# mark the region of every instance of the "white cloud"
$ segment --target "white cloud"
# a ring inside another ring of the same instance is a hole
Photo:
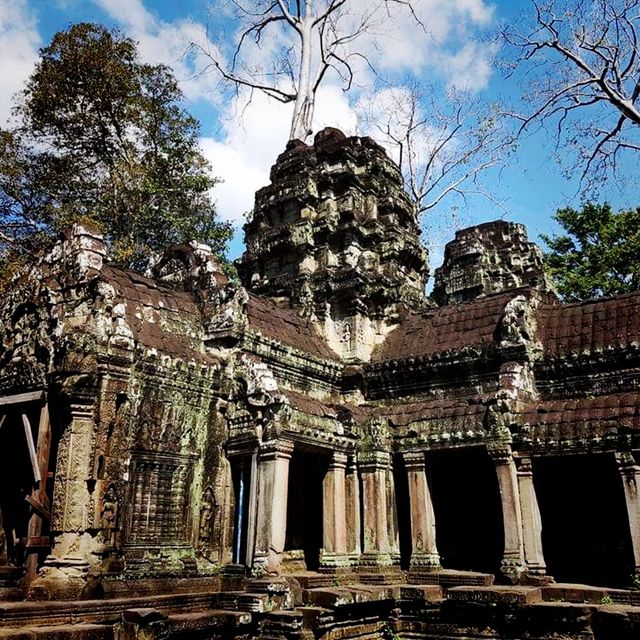
[[[204,98],[215,104],[218,95],[213,90],[216,80],[209,74],[202,74],[206,61],[188,53],[191,44],[197,42],[216,50],[215,45],[206,39],[205,26],[194,21],[185,19],[169,22],[164,21],[155,14],[148,10],[142,0],[93,0],[108,16],[122,26],[127,35],[138,42],[140,54],[143,60],[151,64],[166,64],[172,68],[187,99],[194,100]]]
[[[492,59],[497,51],[494,45],[481,45],[475,42],[469,42],[459,51],[453,55],[446,56],[443,62],[448,67],[448,87],[469,91],[477,91],[486,87],[492,72]]]
[[[26,0],[0,0],[0,48],[2,52],[0,59],[0,126],[4,125],[11,114],[12,100],[13,95],[23,88],[25,82],[31,73],[37,58],[37,51],[40,44],[40,39],[36,25],[35,17],[28,8]]]

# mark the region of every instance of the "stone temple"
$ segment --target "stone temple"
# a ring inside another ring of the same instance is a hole
[[[104,239],[90,226],[77,225],[15,278],[0,305],[0,639],[48,640],[345,639],[352,638],[637,639],[640,635],[640,293],[575,304],[560,304],[543,269],[539,250],[519,224],[497,220],[458,232],[448,245],[430,297],[425,296],[428,267],[413,204],[403,190],[399,170],[375,142],[326,129],[309,145],[291,141],[272,169],[270,184],[257,192],[253,217],[246,225],[246,252],[238,264],[241,283],[228,280],[208,247],[194,243],[171,247],[144,276],[107,263]]]

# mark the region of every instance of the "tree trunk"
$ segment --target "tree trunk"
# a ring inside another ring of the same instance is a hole
[[[301,24],[301,58],[300,62],[297,93],[292,120],[290,139],[298,139],[304,141],[312,134],[312,124],[315,100],[315,92],[312,86],[311,68],[312,56],[312,17],[306,15]]]

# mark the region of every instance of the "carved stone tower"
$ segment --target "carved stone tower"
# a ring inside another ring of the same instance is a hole
[[[532,287],[542,291],[552,291],[553,287],[544,271],[541,251],[535,243],[529,241],[523,224],[497,220],[465,229],[456,232],[455,239],[446,245],[443,264],[435,272],[435,280],[433,298],[440,306],[468,301],[490,294],[526,286]]]
[[[416,209],[403,189],[400,172],[381,147],[369,138],[347,137],[336,129],[325,129],[316,135],[313,146],[292,140],[271,170],[271,184],[257,192],[252,220],[245,225],[246,252],[238,263],[242,282],[252,292],[271,297],[298,308],[301,314],[318,322],[330,346],[345,359],[365,361],[407,310],[425,305],[424,287],[428,272],[426,250],[420,245]]]

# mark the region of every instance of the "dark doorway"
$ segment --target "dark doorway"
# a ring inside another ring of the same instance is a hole
[[[533,462],[533,478],[541,514],[543,548],[548,574],[554,576],[556,581],[584,583],[605,586],[628,586],[634,563],[623,486],[613,454],[535,458]]]
[[[436,540],[442,563],[445,568],[495,573],[499,570],[504,548],[504,532],[499,488],[494,464],[485,449],[477,448],[428,452],[426,456],[427,474],[433,502],[436,522]]]
[[[56,439],[52,441],[48,413],[41,403],[34,401],[0,405],[0,565],[22,568],[28,567],[32,576],[49,551],[49,530],[50,508],[53,489],[53,475],[49,470],[50,461],[56,458]],[[41,425],[46,437],[39,438]],[[41,417],[46,414],[46,424]]]
[[[394,480],[398,525],[398,536],[399,540],[401,568],[405,570],[409,569],[412,552],[411,519],[410,501],[407,472],[403,461],[400,456],[396,456],[394,460]]]
[[[323,481],[328,465],[328,457],[319,453],[294,450],[290,461],[288,491],[286,540],[285,545],[285,551],[303,550],[307,570],[318,570],[320,560],[320,551],[323,541]]]
[[[234,493],[234,502],[233,506],[234,514],[233,562],[237,564],[243,564],[247,563],[248,533],[249,515],[250,493],[252,489],[251,484],[254,480],[251,476],[251,457],[243,457],[232,460],[231,470]]]

